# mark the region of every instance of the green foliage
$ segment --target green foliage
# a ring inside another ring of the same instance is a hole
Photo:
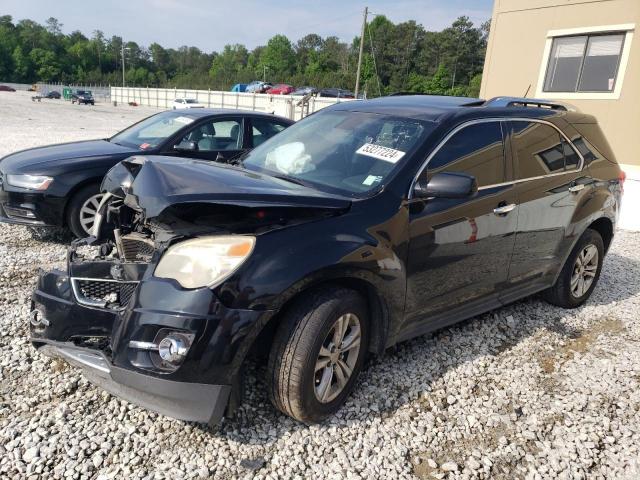
[[[221,52],[206,53],[194,47],[166,48],[154,42],[148,48],[133,42],[126,42],[124,51],[127,86],[228,89],[235,83],[245,83],[265,77],[267,81],[288,83],[299,86],[354,88],[360,37],[348,44],[332,36],[324,38],[313,32],[293,43],[283,34],[274,35],[265,45],[249,50],[242,44],[226,45]],[[376,15],[365,29],[363,66],[361,73],[361,88],[369,97],[403,91],[444,95],[462,95],[477,96],[479,92],[489,25],[488,21],[476,28],[467,17],[460,17],[448,28],[435,32],[427,31],[413,20],[395,24],[382,15]],[[62,23],[51,17],[42,25],[28,19],[14,23],[11,15],[0,16],[0,80],[16,82],[55,81],[78,83],[97,83],[118,85],[122,84],[122,38],[117,36],[107,37],[100,29],[93,32],[90,39],[78,30],[64,35]]]

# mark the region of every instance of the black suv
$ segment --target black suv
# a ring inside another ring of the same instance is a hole
[[[71,95],[71,101],[73,105],[75,103],[89,105],[95,105],[95,101],[91,91],[78,90]]]
[[[585,303],[596,286],[619,212],[624,177],[594,118],[557,104],[527,99],[500,98],[488,101],[421,96],[405,96],[342,103],[315,113],[259,146],[234,166],[155,156],[134,156],[111,169],[103,181],[104,196],[92,237],[71,246],[67,270],[42,273],[32,298],[31,341],[42,353],[62,357],[82,368],[90,379],[111,392],[156,411],[181,419],[215,423],[239,401],[243,366],[249,354],[267,364],[266,386],[277,409],[305,423],[317,422],[336,411],[350,394],[367,354],[379,354],[396,343],[438,329],[541,291],[549,302],[568,309]]]

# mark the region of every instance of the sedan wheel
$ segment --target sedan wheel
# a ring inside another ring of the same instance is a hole
[[[574,265],[573,274],[571,278],[571,293],[576,298],[581,298],[589,290],[595,279],[599,263],[599,255],[597,247],[593,244],[589,244],[583,249],[577,257]]]
[[[95,218],[101,201],[103,197],[103,194],[97,194],[88,198],[83,204],[80,209],[79,216],[79,220],[80,224],[87,235],[90,235],[91,230],[95,222]]]
[[[322,345],[316,362],[314,380],[316,398],[322,403],[332,402],[344,389],[352,374],[359,356],[361,334],[360,321],[355,314],[347,313],[337,319]]]

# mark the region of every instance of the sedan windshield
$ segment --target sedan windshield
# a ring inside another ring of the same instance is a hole
[[[115,135],[110,141],[117,144],[132,148],[137,148],[144,150],[156,147],[166,139],[181,129],[193,122],[195,118],[187,114],[177,115],[172,112],[164,112],[148,118]]]
[[[327,111],[315,114],[295,124],[253,150],[243,161],[243,167],[292,181],[353,196],[361,194],[377,188],[384,184],[395,170],[408,158],[431,130],[430,125],[413,119],[368,113],[345,111]]]

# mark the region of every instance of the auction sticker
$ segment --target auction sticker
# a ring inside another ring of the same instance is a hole
[[[369,143],[366,143],[359,148],[355,153],[368,156],[391,163],[396,163],[404,156],[405,152],[382,146]]]

